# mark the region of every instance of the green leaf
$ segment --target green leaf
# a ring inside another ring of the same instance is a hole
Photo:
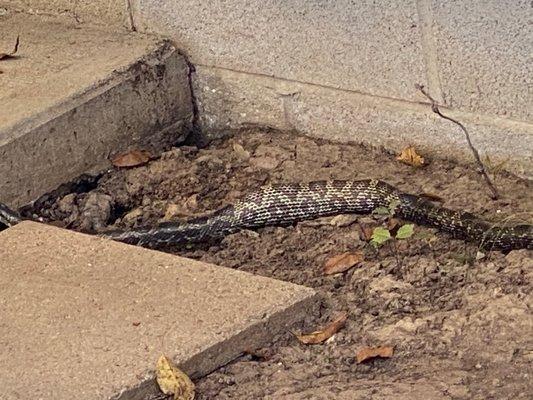
[[[388,207],[390,216],[391,215],[394,215],[398,206],[400,205],[400,201],[395,199],[389,203],[389,207]]]
[[[391,235],[389,230],[382,227],[378,227],[374,229],[371,239],[371,244],[377,247],[381,245],[390,239],[391,239]]]
[[[396,234],[396,239],[404,239],[408,238],[412,236],[414,232],[414,225],[412,224],[405,224],[399,228]]]
[[[378,207],[374,209],[372,213],[378,215],[390,215],[390,211],[389,208],[385,207]]]

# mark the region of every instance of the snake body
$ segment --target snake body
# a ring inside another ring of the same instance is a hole
[[[235,204],[221,209],[207,216],[193,219],[183,223],[167,223],[148,228],[141,228],[125,231],[112,231],[102,234],[106,237],[131,244],[152,247],[171,246],[189,243],[202,242],[218,239],[243,229],[254,229],[266,226],[284,226],[315,218],[349,213],[366,214],[373,212],[377,207],[390,207],[394,204],[394,216],[420,224],[436,228],[456,238],[476,242],[484,249],[497,249],[505,251],[524,248],[533,249],[533,225],[502,226],[493,224],[465,211],[456,211],[435,205],[422,197],[405,193],[382,181],[376,180],[346,181],[333,180],[304,183],[270,185],[249,194]]]

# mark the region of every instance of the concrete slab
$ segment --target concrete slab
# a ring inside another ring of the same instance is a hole
[[[468,147],[463,133],[454,125],[436,116],[427,105],[373,97],[350,91],[346,91],[215,68],[196,67],[195,91],[199,106],[201,127],[210,134],[224,133],[231,129],[253,126],[266,126],[332,140],[350,142],[360,142],[397,151],[409,145],[414,145],[425,154],[438,157],[451,157],[472,163],[472,155]],[[526,178],[533,178],[533,125],[495,117],[489,117],[443,108],[443,112],[463,122],[467,127],[474,143],[484,158],[488,156],[494,165],[503,163],[504,168]]]
[[[63,400],[76,398],[91,399],[142,399],[155,389],[152,373],[157,357],[163,353],[171,357],[191,376],[200,376],[228,362],[247,348],[264,345],[277,333],[285,332],[311,310],[317,300],[314,290],[292,284],[174,256],[30,222],[25,222],[0,233],[0,316],[0,365],[0,398],[10,400],[27,398]]]
[[[0,201],[16,206],[31,200],[82,173],[100,170],[109,166],[108,158],[112,154],[132,146],[159,147],[179,141],[189,127],[192,115],[187,63],[172,45],[155,37],[127,32],[110,32],[43,15],[37,16],[9,12],[0,16],[0,49],[11,49],[18,33],[21,41],[17,59],[0,61],[0,87],[0,181]]]

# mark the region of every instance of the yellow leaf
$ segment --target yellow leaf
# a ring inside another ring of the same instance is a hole
[[[330,323],[327,327],[322,330],[312,332],[308,334],[296,335],[297,339],[304,344],[318,344],[322,343],[328,339],[340,330],[344,326],[347,319],[347,313],[342,313],[337,319]]]
[[[174,400],[193,400],[195,396],[195,385],[187,375],[172,364],[168,358],[162,355],[157,361],[156,372],[156,380],[162,392],[166,394],[174,394]]]
[[[406,164],[416,167],[420,167],[426,164],[424,158],[419,155],[416,151],[414,147],[410,146],[403,149],[400,154],[396,158],[396,159]]]

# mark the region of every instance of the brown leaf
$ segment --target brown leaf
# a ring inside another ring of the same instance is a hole
[[[366,347],[358,351],[356,355],[357,361],[359,364],[367,360],[372,359],[378,357],[384,358],[388,358],[392,357],[394,349],[390,346],[382,346],[378,347]]]
[[[400,154],[396,158],[396,159],[406,164],[416,167],[420,167],[426,164],[424,158],[419,155],[416,151],[414,147],[410,146],[403,149]]]
[[[151,153],[145,150],[132,150],[125,153],[120,154],[113,158],[111,162],[115,167],[124,168],[128,168],[143,165],[147,163],[151,158]]]
[[[393,231],[397,228],[399,227],[399,225],[400,221],[398,219],[394,218],[390,218],[387,222],[387,229],[392,232]]]
[[[373,232],[375,227],[367,224],[363,224],[359,223],[360,231],[360,235],[361,239],[367,242],[369,242],[372,238]]]
[[[347,313],[342,313],[342,314],[322,330],[312,332],[308,334],[295,335],[300,342],[304,344],[318,344],[322,343],[328,339],[340,330],[344,326],[347,319]]]
[[[362,251],[352,253],[348,252],[333,257],[328,260],[327,261],[324,266],[324,274],[327,275],[335,274],[344,272],[355,266],[357,264],[363,261],[364,257]]]
[[[0,53],[0,60],[3,60],[16,57],[15,55],[18,50],[19,42],[19,36],[17,36],[14,48],[12,52],[8,53]]]

